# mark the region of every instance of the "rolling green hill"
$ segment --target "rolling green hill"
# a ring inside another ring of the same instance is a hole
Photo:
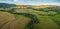
[[[53,7],[55,8],[51,7],[47,7],[49,8],[44,8],[40,9],[42,8],[36,9],[32,8],[26,9],[22,9],[10,8],[5,9],[3,8],[1,9],[0,7],[0,29],[60,29],[60,12],[58,11],[60,11],[59,7]]]

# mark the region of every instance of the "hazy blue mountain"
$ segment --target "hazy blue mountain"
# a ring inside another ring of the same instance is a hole
[[[15,4],[11,4],[5,3],[0,3],[0,8],[3,8],[1,7],[5,8],[8,7],[6,8],[16,6]]]

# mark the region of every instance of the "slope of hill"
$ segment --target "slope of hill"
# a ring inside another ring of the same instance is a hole
[[[33,8],[38,8],[36,9],[41,8],[53,7],[57,7],[54,5],[42,5],[38,6],[33,6]]]
[[[16,8],[12,8],[10,9],[9,7],[8,10],[3,9],[3,10],[0,10],[0,29],[60,29],[60,12],[58,12],[60,9],[58,10],[59,6],[57,6],[56,8],[53,8],[53,9],[49,9],[52,8],[52,7],[50,7],[50,4],[48,9],[44,9],[44,8],[47,8],[48,6],[45,5],[45,6],[42,5],[41,7],[44,7],[43,10],[42,9],[40,10],[40,8],[39,8],[39,10],[38,9],[35,10],[32,8],[33,6],[30,6],[26,8],[29,8],[29,9],[24,9],[22,8],[22,9],[18,9],[18,6],[20,8],[20,6],[22,7],[27,7],[22,5],[17,5]],[[49,10],[49,11],[45,11],[45,10]],[[55,7],[54,5],[53,7]],[[3,8],[4,6],[2,7]],[[40,7],[40,6],[37,6]],[[53,10],[53,9],[55,9]],[[17,8],[17,9],[16,9]],[[38,10],[38,11],[37,10]],[[42,10],[42,11],[41,11]]]
[[[36,6],[26,5],[16,5],[16,8],[20,8],[24,9],[25,7],[25,9],[29,8],[33,8],[37,9],[42,8],[53,7],[58,7],[60,6],[52,5],[40,5]]]

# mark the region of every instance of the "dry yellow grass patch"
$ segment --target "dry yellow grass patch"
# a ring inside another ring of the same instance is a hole
[[[0,12],[0,29],[24,29],[27,24],[28,24],[30,20],[31,19],[22,15],[15,15],[5,12]]]

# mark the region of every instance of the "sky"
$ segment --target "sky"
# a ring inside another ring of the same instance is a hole
[[[20,5],[60,5],[60,0],[0,0],[0,3],[7,3]]]

